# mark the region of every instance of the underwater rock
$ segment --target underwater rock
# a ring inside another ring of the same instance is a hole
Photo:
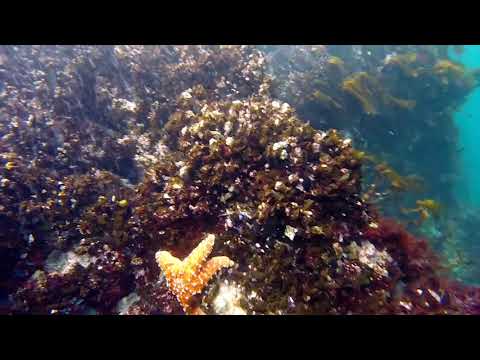
[[[231,284],[227,282],[222,282],[219,287],[217,294],[212,302],[213,308],[214,313],[220,315],[247,315],[246,310],[242,308],[241,303],[245,296],[242,292],[241,288],[235,284]]]
[[[399,173],[416,174],[428,184],[424,189],[426,197],[440,197],[441,202],[454,203],[452,188],[441,181],[438,174],[455,172],[459,156],[456,152],[457,131],[452,116],[476,86],[475,75],[448,58],[447,46],[398,46],[376,45],[341,46],[329,45],[318,51],[313,46],[272,46],[266,48],[267,68],[272,80],[271,94],[291,104],[302,118],[309,121],[315,128],[324,130],[333,128],[355,134],[356,146],[361,150],[366,150],[382,156],[384,161],[388,161]],[[393,200],[384,199],[385,206],[393,209],[389,212],[399,216],[399,206],[394,210]],[[406,207],[413,197],[409,197],[401,206]],[[432,165],[431,158],[443,159]]]
[[[134,292],[133,292],[120,300],[117,305],[116,310],[117,311],[119,315],[123,315],[128,314],[130,307],[140,300],[140,297]]]
[[[72,251],[66,253],[55,250],[50,253],[50,254],[45,261],[45,269],[48,273],[55,272],[63,274],[67,273],[72,270],[76,264],[80,264],[82,267],[87,268],[90,264],[95,262],[95,258],[85,254],[80,256],[76,254]]]
[[[370,165],[409,206],[417,201],[409,192],[424,178],[431,192],[440,193],[442,204],[450,192],[450,186],[442,185],[438,173],[451,173],[457,158],[451,113],[477,84],[473,76],[447,58],[439,47],[411,46],[307,46],[289,47],[215,46],[0,46],[0,251],[3,284],[12,298],[11,313],[62,314],[183,314],[195,309],[218,314],[440,314],[479,313],[479,289],[460,285],[443,276],[441,263],[426,241],[415,238],[395,222],[384,219],[373,203],[381,189],[366,186],[380,179],[364,170]],[[196,276],[175,275],[166,269],[203,246],[206,233],[216,237],[192,266],[196,268],[214,259],[223,258],[195,285]],[[433,154],[443,160],[431,166],[420,160]],[[183,294],[174,283],[177,278],[188,291]],[[417,210],[433,210],[429,203],[422,202]],[[160,250],[164,255],[157,265],[155,254]],[[438,198],[426,192],[423,198]]]

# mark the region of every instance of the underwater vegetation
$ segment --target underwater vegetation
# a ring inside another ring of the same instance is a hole
[[[429,242],[441,258],[442,264],[455,278],[460,280],[465,283],[479,286],[479,270],[478,255],[480,250],[476,235],[479,218],[477,209],[466,207],[462,211],[448,216],[443,216],[444,208],[439,214],[430,217],[423,221],[418,229],[421,234],[429,239]]]
[[[376,155],[401,174],[415,174],[426,183],[424,198],[433,198],[440,195],[440,202],[454,203],[453,184],[458,166],[458,154],[457,131],[453,119],[453,114],[477,85],[476,72],[468,70],[448,58],[446,47],[438,46],[329,46],[318,49],[307,46],[279,47],[266,48],[270,74],[273,78],[271,93],[293,106],[302,118],[311,122],[314,127],[325,130],[333,127],[353,138],[358,149]],[[301,59],[305,66],[288,66],[281,56],[287,56],[297,62]],[[406,208],[413,199],[407,199],[402,206]]]
[[[417,207],[410,209],[402,209],[402,212],[406,214],[411,213],[418,213],[419,217],[418,222],[417,220],[417,225],[419,225],[428,219],[432,216],[438,216],[440,212],[441,208],[440,204],[434,200],[430,199],[425,199],[423,200],[417,200],[416,203]]]
[[[480,289],[453,280],[443,256],[457,246],[442,240],[439,250],[428,240],[415,236],[396,220],[385,218],[384,207],[419,218],[418,227],[441,219],[441,203],[448,203],[450,187],[433,175],[453,171],[457,155],[455,139],[444,139],[452,131],[451,112],[477,84],[474,76],[445,56],[439,47],[353,47],[318,46],[266,47],[240,46],[1,46],[0,51],[0,191],[0,232],[1,296],[9,300],[9,313],[73,314],[480,314]],[[372,200],[384,185],[394,194],[402,193],[402,202],[381,205]],[[425,164],[432,150],[441,161],[426,168]],[[408,162],[422,153],[426,161]],[[384,135],[390,131],[396,134],[394,142]],[[359,50],[374,54],[367,57],[357,54]]]

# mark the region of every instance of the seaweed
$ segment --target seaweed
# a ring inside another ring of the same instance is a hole
[[[281,48],[275,56],[293,59],[277,65],[277,58],[251,46],[18,46],[0,48],[0,74],[3,84],[0,94],[0,256],[6,275],[1,279],[12,299],[11,313],[72,314],[166,314],[190,312],[172,288],[172,277],[164,281],[165,266],[158,266],[154,254],[165,251],[175,258],[186,258],[210,233],[215,235],[211,257],[227,256],[235,265],[211,274],[187,302],[205,313],[283,314],[287,313],[322,314],[410,314],[479,313],[478,288],[463,287],[449,280],[427,242],[413,236],[395,222],[383,219],[362,187],[366,182],[362,171],[369,162],[394,191],[406,192],[416,188],[418,177],[400,175],[408,167],[379,163],[380,153],[396,152],[385,138],[385,129],[397,131],[401,151],[407,151],[414,142],[412,133],[432,123],[439,129],[430,136],[437,140],[450,130],[449,106],[459,105],[472,88],[471,77],[455,64],[440,58],[437,47],[350,47],[343,52],[330,46]],[[361,123],[371,131],[368,148],[356,148],[341,130],[353,129],[368,114],[380,120]],[[412,91],[420,92],[428,78],[433,88],[417,98],[406,89],[402,73],[415,79]],[[404,55],[385,64],[385,57],[394,51]],[[417,153],[426,150],[430,140],[418,141]],[[429,202],[419,202],[419,210],[435,211]],[[447,156],[440,166],[448,167],[455,158]],[[367,57],[358,55],[362,50],[374,54]],[[223,301],[231,301],[231,306],[218,306]]]
[[[378,87],[379,85],[376,81],[365,72],[361,72],[355,74],[348,78],[343,81],[342,85],[342,89],[351,95],[358,100],[361,105],[364,112],[369,115],[373,115],[378,113],[378,105],[375,104],[379,91]]]

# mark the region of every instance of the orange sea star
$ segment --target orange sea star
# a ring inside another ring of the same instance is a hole
[[[158,264],[165,275],[169,289],[176,295],[178,300],[187,314],[204,314],[198,307],[192,307],[190,303],[193,296],[201,292],[210,279],[222,268],[233,266],[234,262],[225,256],[219,256],[206,260],[213,248],[215,240],[215,234],[208,234],[194,250],[183,261],[173,256],[167,251],[158,251],[155,256]]]

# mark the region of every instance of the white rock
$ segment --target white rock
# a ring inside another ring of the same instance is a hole
[[[288,145],[289,144],[285,141],[279,141],[281,142],[274,143],[272,147],[274,151],[275,151],[286,148]]]
[[[297,229],[289,225],[287,225],[285,229],[284,235],[290,239],[292,241],[294,240],[296,232],[298,231]]]
[[[234,142],[234,138],[232,137],[227,137],[226,140],[226,145],[228,146],[232,146]]]
[[[180,97],[183,99],[188,100],[192,98],[192,96],[190,92],[193,90],[189,89],[181,93]]]
[[[218,292],[212,303],[214,312],[219,315],[245,315],[248,313],[240,306],[240,300],[244,297],[243,292],[241,288],[235,284],[231,284],[227,282],[224,282],[220,284]]]
[[[228,121],[226,123],[225,121],[224,128],[225,134],[228,135],[231,131],[233,127],[232,122]]]
[[[140,299],[140,298],[137,293],[133,292],[132,293],[119,300],[117,304],[116,309],[119,314],[119,315],[123,315],[127,314],[129,308]]]
[[[59,273],[64,274],[71,270],[75,264],[79,264],[85,268],[87,267],[97,259],[86,254],[79,256],[72,251],[66,252],[62,252],[58,250],[53,250],[49,255],[46,260],[45,265],[45,269],[48,273],[55,272]]]

